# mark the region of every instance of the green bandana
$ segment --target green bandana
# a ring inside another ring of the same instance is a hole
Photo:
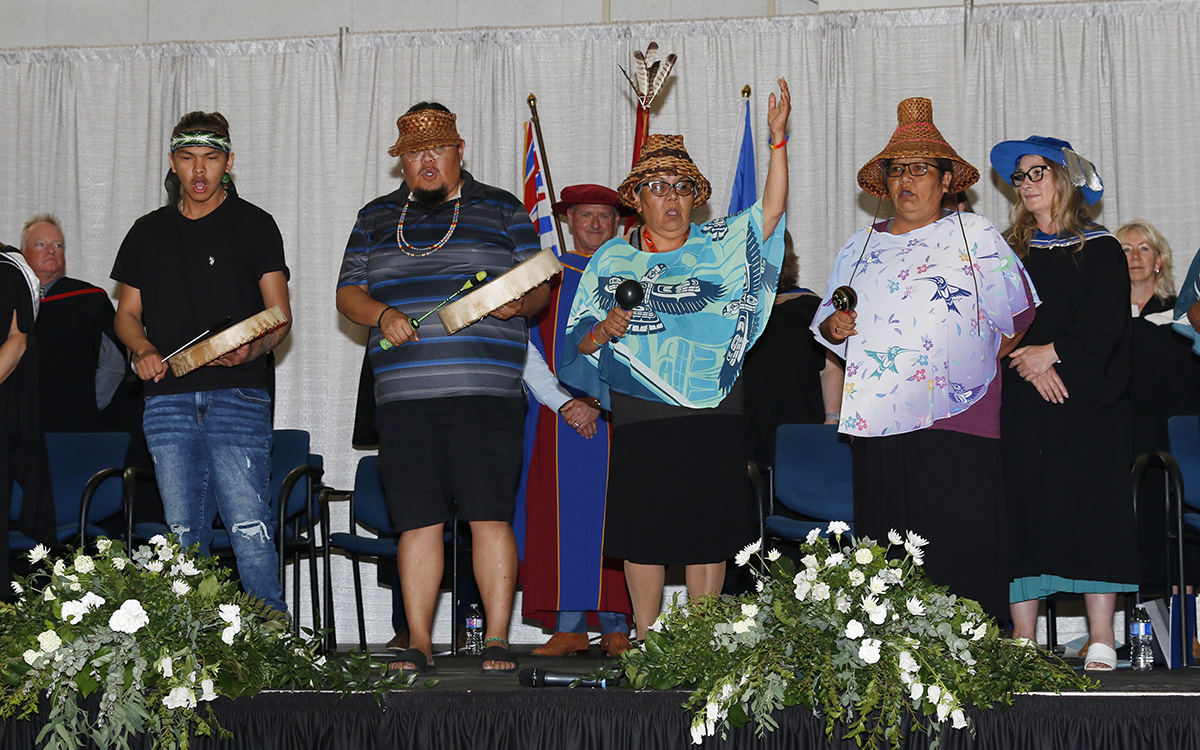
[[[169,148],[172,153],[180,148],[193,147],[199,147],[216,149],[228,154],[231,150],[231,142],[228,136],[208,131],[186,131],[172,137]]]

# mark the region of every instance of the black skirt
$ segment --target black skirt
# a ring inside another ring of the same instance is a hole
[[[978,601],[986,613],[1007,618],[1009,601],[1008,528],[999,440],[939,429],[925,429],[897,435],[854,439],[854,528],[857,535],[869,537],[886,547],[888,530],[894,529],[902,535],[911,530],[926,539],[924,570],[933,583],[948,587],[953,594]]]
[[[726,561],[758,535],[758,519],[750,496],[742,416],[681,408],[682,416],[614,425],[608,485],[604,555],[643,564],[700,564]]]

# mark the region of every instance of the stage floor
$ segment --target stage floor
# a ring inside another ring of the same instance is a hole
[[[482,676],[479,657],[446,656],[436,659],[437,673],[418,679],[418,688],[381,695],[269,691],[246,699],[214,701],[211,709],[235,739],[193,738],[192,750],[251,748],[258,750],[369,750],[389,748],[487,750],[495,748],[573,750],[685,750],[690,747],[690,715],[681,709],[687,691],[634,691],[626,689],[524,688],[515,674]],[[1098,676],[1099,690],[1084,693],[1021,695],[1009,710],[969,711],[976,734],[945,728],[940,749],[975,748],[1111,749],[1138,748],[1200,749],[1200,671],[1158,669],[1146,674],[1125,669]],[[826,741],[822,720],[800,707],[778,714],[779,729],[759,737],[751,725],[704,743],[705,748],[797,749],[802,748],[857,748],[853,741]],[[514,649],[521,666],[581,675],[607,663],[594,645],[589,657],[532,658],[527,647]],[[33,749],[39,726],[38,722],[10,721],[0,726],[0,749]],[[927,748],[931,738],[913,732],[904,748]],[[133,746],[151,748],[147,741]]]

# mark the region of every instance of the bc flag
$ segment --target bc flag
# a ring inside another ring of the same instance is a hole
[[[755,160],[750,119],[750,99],[745,97],[744,102],[745,114],[743,131],[737,159],[737,163],[732,188],[728,214],[732,215],[754,204],[757,198]]]
[[[540,238],[540,244],[543,249],[552,248],[556,256],[561,256],[562,250],[558,245],[556,232],[549,194],[544,175],[543,160],[535,135],[532,120],[525,123],[524,148],[524,205]]]

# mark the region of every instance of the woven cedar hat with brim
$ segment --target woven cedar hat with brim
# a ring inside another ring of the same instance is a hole
[[[699,170],[686,150],[682,135],[668,134],[650,134],[645,140],[638,161],[618,189],[621,201],[630,208],[634,207],[635,187],[648,178],[660,174],[673,174],[692,178],[696,184],[696,192],[693,208],[698,208],[706,203],[711,195],[711,185]]]
[[[552,210],[556,213],[565,214],[569,208],[579,205],[606,205],[614,207],[619,215],[626,216],[632,214],[632,210],[623,205],[617,192],[605,186],[594,184],[580,184],[564,188],[558,201],[552,204]]]
[[[446,146],[458,146],[462,141],[456,128],[456,114],[432,109],[426,109],[405,114],[398,118],[397,125],[399,135],[397,141],[388,151],[390,156],[397,157],[403,154]]]
[[[959,156],[942,136],[934,124],[932,102],[927,98],[913,97],[901,101],[897,109],[898,125],[885,149],[862,167],[858,173],[858,182],[862,189],[872,195],[883,198],[888,198],[883,162],[888,159],[921,157],[935,159],[942,158],[952,161],[953,180],[950,189],[952,193],[966,190],[980,178],[977,169]]]
[[[1021,158],[1027,155],[1035,155],[1056,162],[1065,168],[1073,185],[1079,187],[1087,204],[1094,205],[1103,195],[1103,185],[1093,163],[1079,156],[1068,141],[1046,136],[1031,136],[1023,141],[1004,141],[993,147],[990,153],[990,161],[994,170],[1008,184],[1013,187],[1012,175],[1018,168]]]

